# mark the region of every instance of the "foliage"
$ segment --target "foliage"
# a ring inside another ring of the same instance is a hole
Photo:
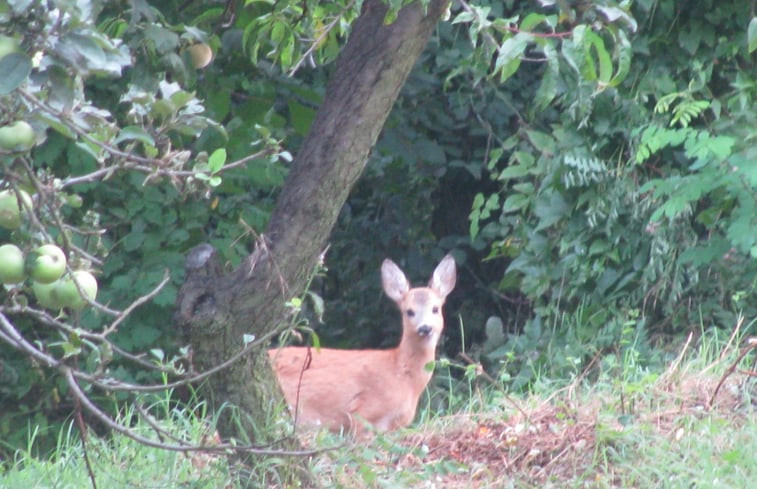
[[[0,465],[0,474],[6,487],[53,487],[57,486],[74,487],[91,487],[90,468],[98,488],[157,487],[174,487],[178,485],[189,485],[200,488],[224,487],[234,479],[225,460],[211,453],[184,454],[146,446],[119,434],[102,438],[88,437],[87,445],[83,444],[73,423],[68,423],[58,436],[54,450],[48,459],[39,459],[33,455],[40,450],[35,445],[40,442],[37,431],[32,430],[28,433],[27,446],[15,453],[14,458]],[[157,424],[168,433],[197,440],[211,439],[203,406],[199,403],[196,409],[178,407],[167,397],[153,402],[152,409],[168,414]],[[130,410],[124,414],[120,422],[133,425],[136,432],[148,435],[155,427],[139,419],[136,412]],[[87,457],[92,465],[87,467]]]
[[[733,308],[754,315],[755,258],[751,257],[754,236],[753,127],[754,84],[740,5],[706,2],[704,20],[667,1],[625,4],[598,3],[572,9],[548,2],[540,12],[505,2],[453,3],[450,23],[443,23],[402,92],[366,171],[341,215],[327,259],[332,266],[321,290],[328,308],[320,334],[329,345],[393,345],[397,338],[396,313],[381,295],[377,266],[385,255],[401,260],[412,278],[422,279],[435,260],[452,247],[464,272],[446,307],[449,325],[462,315],[466,330],[448,326],[444,348],[450,356],[468,347],[493,369],[506,366],[501,378],[525,388],[541,370],[570,373],[602,352],[614,351],[627,341],[645,342],[640,359],[654,363],[660,359],[652,347],[706,318],[722,328],[734,323]],[[576,313],[581,320],[565,321]]]
[[[4,287],[2,308],[4,340],[13,332],[35,339],[41,351],[58,360],[77,364],[97,376],[130,382],[155,382],[155,367],[174,372],[186,350],[178,350],[177,335],[170,327],[176,289],[181,282],[184,253],[194,244],[209,241],[222,250],[226,259],[235,263],[247,250],[239,238],[263,226],[270,208],[270,190],[281,184],[289,154],[279,148],[275,125],[265,111],[231,107],[229,96],[209,98],[208,108],[192,88],[200,78],[185,48],[198,41],[218,42],[218,38],[189,25],[171,24],[164,14],[137,2],[129,11],[111,10],[115,5],[80,2],[6,2],[0,16],[3,39],[11,43],[10,53],[0,57],[0,63],[15,74],[3,81],[1,126],[17,120],[29,121],[34,132],[33,148],[1,152],[2,190],[27,190],[33,197],[35,214],[26,216],[18,229],[0,229],[0,241],[18,244],[28,256],[39,244],[56,243],[66,251],[70,272],[78,268],[95,269],[99,283],[98,303],[82,312],[45,310],[34,295],[31,281]],[[45,447],[47,415],[70,411],[69,385],[37,365],[31,369],[25,354],[7,353],[1,359],[2,386],[0,401],[7,406],[0,427],[6,450],[22,444],[29,423],[40,428],[38,447]],[[217,121],[228,117],[225,126]]]
[[[705,2],[697,15],[688,14],[674,2],[639,2],[629,14],[641,28],[627,43],[618,35],[612,39],[622,50],[613,55],[597,42],[586,52],[597,53],[598,73],[626,73],[624,82],[602,85],[602,77],[578,76],[597,62],[577,63],[571,44],[565,42],[554,66],[542,68],[555,73],[550,106],[530,102],[542,100],[543,87],[515,85],[518,74],[502,88],[523,91],[519,125],[492,150],[488,162],[489,178],[500,186],[497,192],[479,192],[473,201],[470,232],[473,239],[482,239],[490,245],[490,259],[506,259],[509,263],[498,285],[502,290],[520,289],[532,303],[533,317],[523,325],[524,336],[512,336],[497,352],[516,372],[528,368],[550,368],[555,357],[547,353],[537,362],[529,352],[540,351],[559,334],[571,356],[583,360],[623,342],[624,318],[630,316],[647,341],[656,333],[683,333],[702,316],[712,325],[732,325],[731,307],[743,308],[748,318],[757,313],[754,302],[743,298],[753,296],[757,277],[754,164],[754,85],[740,3]],[[579,336],[545,327],[567,314],[580,313]],[[495,136],[509,129],[492,124]],[[618,67],[601,69],[612,58]]]
[[[310,323],[328,346],[390,346],[399,334],[392,303],[381,298],[378,264],[389,255],[415,279],[423,278],[443,254],[452,249],[464,273],[448,305],[447,353],[467,352],[513,389],[529,389],[544,375],[570,377],[592,360],[630,351],[640,363],[656,364],[662,355],[650,347],[662,336],[686,332],[692,324],[729,327],[738,311],[753,317],[757,268],[754,56],[757,21],[746,22],[743,4],[705,0],[694,14],[671,0],[635,2],[454,2],[404,89],[374,151],[368,169],[343,210],[326,259],[330,272],[314,285],[327,303],[323,324]],[[118,2],[8,0],[0,8],[0,60],[0,127],[23,119],[34,129],[34,147],[0,153],[1,187],[31,192],[35,210],[18,230],[0,230],[0,241],[17,243],[27,254],[40,244],[54,241],[67,251],[71,271],[81,267],[95,269],[100,286],[97,303],[79,313],[39,308],[29,283],[1,290],[0,314],[57,360],[124,381],[152,381],[156,374],[123,359],[132,352],[145,363],[173,370],[186,352],[170,321],[184,253],[197,243],[210,242],[231,266],[247,253],[249,240],[263,230],[292,157],[307,132],[324,92],[328,71],[364,2],[247,1],[242,5],[132,2],[126,9]],[[44,427],[72,411],[66,385],[56,373],[4,349],[0,362],[0,403],[9,407],[0,418],[0,435],[7,451],[24,444],[28,426]],[[440,376],[430,407],[460,399],[449,376]],[[199,68],[189,48],[200,45],[213,51],[212,64]],[[390,1],[389,22],[407,2]],[[98,335],[105,333],[119,349],[113,354]],[[139,297],[151,299],[130,310]],[[167,269],[170,279],[157,291]]]
[[[671,363],[650,368],[634,361],[634,355],[609,355],[594,367],[596,381],[585,382],[586,376],[577,374],[566,389],[554,390],[565,381],[542,376],[534,384],[534,393],[509,395],[474,383],[465,408],[443,410],[401,432],[378,434],[371,444],[354,444],[329,433],[303,434],[312,446],[338,447],[318,454],[312,461],[313,474],[319,485],[342,488],[417,487],[430,480],[438,487],[461,487],[475,480],[478,487],[499,488],[506,479],[511,487],[649,487],[681,480],[684,487],[719,480],[731,487],[747,487],[757,474],[757,464],[752,455],[757,447],[754,410],[749,401],[754,391],[754,381],[734,371],[726,379],[712,407],[704,409],[721,379],[731,366],[747,369],[753,365],[753,355],[736,364],[739,347],[753,323],[736,326],[732,336],[712,328],[676,352]],[[104,438],[90,437],[86,448],[98,487],[244,487],[245,483],[259,484],[281,460],[273,460],[246,473],[208,452],[186,455],[150,448],[116,435]],[[36,439],[32,433],[25,448],[0,465],[0,476],[7,487],[70,485],[77,488],[90,485],[81,440],[72,428],[62,433],[51,457],[44,460],[31,456]],[[191,408],[165,394],[152,400],[151,411],[165,413],[157,426],[174,436],[200,439],[209,435],[206,414],[201,403]],[[135,424],[138,431],[145,434],[155,429],[126,410],[123,421]],[[538,423],[544,412],[558,412],[548,425]],[[567,437],[575,429],[586,435],[578,440]],[[553,450],[558,441],[573,449]]]
[[[379,299],[378,263],[387,255],[400,260],[414,280],[419,280],[447,250],[454,249],[460,266],[465,270],[446,308],[451,319],[460,312],[465,319],[467,346],[484,340],[484,325],[489,315],[500,315],[515,330],[524,323],[521,295],[510,287],[506,302],[496,289],[502,264],[480,262],[492,238],[488,235],[469,236],[468,214],[475,199],[484,199],[493,210],[500,196],[487,197],[500,185],[489,177],[489,167],[500,161],[503,134],[522,124],[522,110],[537,112],[549,108],[552,100],[565,90],[555,71],[560,49],[568,51],[576,67],[572,75],[588,97],[596,87],[621,82],[630,56],[630,43],[623,29],[633,29],[633,20],[619,7],[608,5],[589,8],[582,17],[551,7],[535,12],[530,5],[520,9],[511,2],[453,2],[449,23],[441,23],[431,45],[411,75],[376,146],[370,164],[341,215],[329,253],[332,262],[347,266],[332,270],[323,291],[329,305],[323,335],[344,343],[358,337],[358,344],[392,345],[398,335],[389,303]],[[449,327],[447,335],[448,353],[455,353],[462,341],[459,329]],[[526,106],[535,99],[527,90],[535,87],[539,93],[538,106]],[[597,51],[597,35],[608,36],[602,43],[606,50]],[[583,78],[591,72],[592,80]]]

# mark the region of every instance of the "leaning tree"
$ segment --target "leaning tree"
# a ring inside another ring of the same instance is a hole
[[[178,300],[178,319],[190,335],[196,367],[202,371],[221,362],[244,348],[244,336],[262,337],[279,330],[287,315],[286,302],[301,294],[325,249],[330,232],[352,187],[360,175],[393,104],[412,67],[426,45],[432,30],[444,12],[447,1],[435,0],[424,7],[416,2],[401,9],[394,22],[386,23],[388,7],[380,1],[366,2],[336,63],[322,103],[287,177],[266,230],[257,241],[254,251],[233,271],[225,274],[215,261],[213,252],[204,246],[194,249],[187,260],[188,276]],[[270,419],[259,415],[270,411],[271,399],[278,399],[278,388],[266,355],[257,350],[217,374],[211,383],[214,399],[234,405],[243,413],[254,413],[254,423],[269,423]],[[227,424],[223,434],[239,436],[239,432]]]

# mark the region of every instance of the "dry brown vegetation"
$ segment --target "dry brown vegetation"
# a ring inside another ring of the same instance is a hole
[[[636,430],[649,440],[664,439],[677,441],[688,436],[685,420],[709,417],[725,420],[730,426],[737,427],[755,413],[747,400],[757,394],[750,372],[733,368],[715,368],[723,358],[696,370],[681,366],[680,357],[668,370],[625,392],[614,390],[599,392],[595,386],[579,395],[580,388],[573,386],[545,400],[532,398],[523,402],[507,399],[507,408],[488,410],[484,413],[464,414],[438,418],[422,429],[416,429],[392,440],[402,448],[394,451],[394,455],[377,453],[372,465],[377,473],[416,473],[418,482],[411,487],[456,488],[533,487],[565,487],[578,484],[582,487],[624,487],[618,471],[598,455],[602,449]],[[359,475],[346,466],[332,481],[345,487],[372,487],[371,483],[361,483]],[[453,467],[445,470],[430,469],[439,466]]]

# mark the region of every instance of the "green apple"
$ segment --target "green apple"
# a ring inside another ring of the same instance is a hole
[[[6,126],[0,127],[0,148],[10,151],[26,151],[32,148],[35,143],[35,135],[32,127],[26,121],[17,121],[12,124]]]
[[[22,211],[33,208],[33,203],[31,198],[27,192],[19,189],[19,193],[25,205],[20,205],[15,192],[11,189],[0,191],[0,226],[9,229],[17,229],[21,224],[21,219]]]
[[[73,272],[72,276],[67,276],[53,283],[55,286],[53,293],[59,299],[62,306],[78,310],[89,304],[81,295],[76,285],[77,282],[82,290],[90,300],[95,300],[98,289],[98,283],[94,276],[89,272],[85,270],[78,270]]]
[[[19,41],[11,37],[4,35],[0,35],[0,59],[9,54],[15,52],[19,52]]]
[[[57,280],[62,276],[65,271],[66,263],[66,257],[63,251],[55,244],[46,244],[39,247],[35,250],[34,255],[30,257],[29,272],[33,280],[40,283],[48,284]]]
[[[64,305],[59,297],[57,289],[58,285],[58,280],[51,283],[42,283],[34,281],[32,284],[32,290],[37,300],[38,304],[44,308],[54,310],[61,309]]]
[[[0,282],[3,284],[14,284],[23,282],[25,278],[24,267],[24,255],[20,248],[13,244],[5,244],[0,247]]]

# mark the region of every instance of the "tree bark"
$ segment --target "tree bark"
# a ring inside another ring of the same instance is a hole
[[[177,321],[188,330],[196,369],[203,370],[221,363],[243,347],[243,334],[262,337],[287,321],[286,301],[301,294],[322,252],[342,206],[364,167],[389,113],[411,69],[426,45],[434,27],[443,14],[449,0],[431,0],[425,12],[418,1],[403,8],[394,23],[384,24],[387,7],[379,0],[367,0],[337,61],[322,104],[285,182],[263,239],[235,271],[224,273],[209,247],[194,249],[187,260],[187,278],[177,301]],[[217,407],[224,402],[239,409],[241,424],[222,416],[222,436],[232,436],[258,443],[266,442],[274,406],[282,398],[266,356],[255,351],[213,376],[206,386]]]

